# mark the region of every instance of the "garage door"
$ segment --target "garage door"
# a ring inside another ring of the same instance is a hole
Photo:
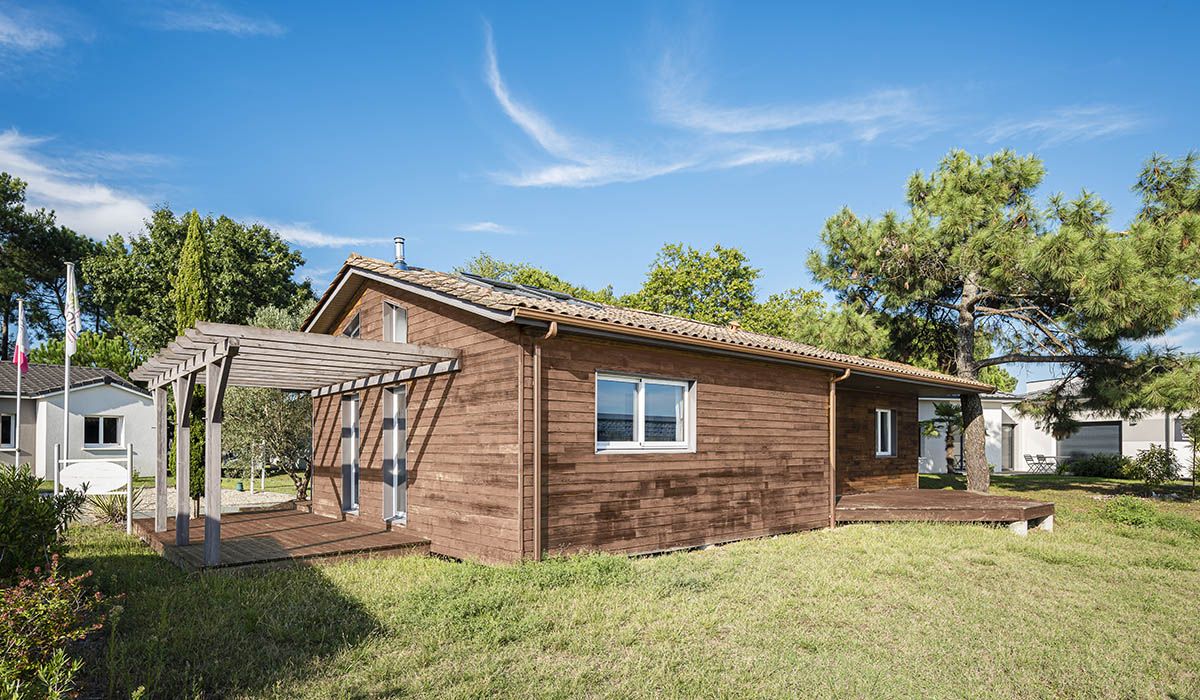
[[[1100,453],[1121,454],[1121,423],[1117,421],[1111,422],[1100,422],[1084,423],[1077,432],[1067,438],[1057,441],[1058,457],[1081,457]]]

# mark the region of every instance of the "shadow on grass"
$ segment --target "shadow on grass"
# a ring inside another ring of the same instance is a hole
[[[379,622],[354,599],[342,593],[318,567],[295,565],[277,569],[184,574],[139,543],[115,533],[90,533],[74,546],[69,558],[73,569],[93,569],[96,584],[108,595],[123,594],[122,610],[109,630],[108,648],[94,650],[94,658],[87,659],[88,684],[115,697],[128,697],[136,688],[145,687],[147,697],[215,697],[260,693],[304,674],[315,663],[357,644],[380,629]]]
[[[1096,477],[1079,477],[1068,475],[1027,474],[992,474],[990,484],[1011,492],[1058,491],[1086,492],[1094,494],[1147,496],[1146,487],[1139,482]],[[953,474],[921,474],[919,483],[921,489],[943,489],[966,490],[965,476]],[[1158,493],[1171,493],[1182,499],[1189,500],[1191,491],[1190,483],[1177,482],[1154,489]]]

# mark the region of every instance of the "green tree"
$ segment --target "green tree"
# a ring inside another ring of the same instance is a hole
[[[27,324],[32,337],[47,338],[61,334],[61,311],[65,294],[65,262],[80,262],[97,251],[99,244],[56,223],[54,213],[43,209],[32,210],[25,206],[26,183],[6,173],[0,173],[0,356],[11,358],[11,339],[15,329],[18,298],[25,300]],[[95,328],[100,328],[100,318],[94,303],[90,286],[85,283],[79,290],[81,310]]]
[[[171,293],[175,304],[175,324],[177,334],[182,334],[195,325],[197,321],[207,320],[211,317],[210,294],[212,282],[207,241],[207,236],[201,232],[198,212],[194,210],[188,217],[187,232]]]
[[[127,378],[131,371],[143,362],[144,358],[138,354],[126,339],[92,331],[84,331],[78,336],[76,352],[72,359],[73,366],[107,368]],[[65,340],[59,336],[50,339],[30,351],[30,361],[34,363],[57,364],[64,362]]]
[[[309,394],[289,392],[277,389],[250,387],[230,387],[226,394],[223,445],[234,454],[242,469],[252,477],[251,466],[261,460],[271,472],[287,474],[295,487],[298,499],[306,499],[311,475],[312,402]],[[315,304],[293,310],[268,307],[261,309],[251,321],[252,325],[283,330],[297,330]]]
[[[621,299],[622,305],[660,313],[685,317],[704,322],[723,325],[742,320],[756,307],[755,284],[761,271],[750,266],[744,253],[736,248],[726,248],[716,244],[711,251],[704,252],[682,244],[666,244],[658,253],[640,290],[634,294]]]
[[[92,285],[99,308],[105,309],[112,328],[128,338],[142,354],[152,355],[176,337],[178,331],[175,286],[189,228],[193,222],[205,240],[208,256],[208,320],[227,323],[246,323],[258,308],[269,306],[292,308],[313,298],[310,283],[295,281],[295,274],[305,258],[268,228],[258,224],[243,224],[226,217],[175,216],[169,208],[161,207],[154,212],[143,233],[129,237],[111,236],[97,253],[84,261],[83,276]]]
[[[819,291],[794,289],[783,293],[773,294],[764,302],[755,304],[746,311],[740,323],[747,330],[797,341],[837,352],[874,357],[885,357],[890,347],[889,338],[886,328],[879,325],[874,317],[855,303],[827,304]]]
[[[611,285],[598,290],[594,290],[571,283],[545,270],[526,263],[511,263],[500,260],[485,252],[482,252],[462,266],[458,267],[456,271],[503,282],[528,286],[568,294],[577,298],[602,303],[612,303],[616,301]]]
[[[940,340],[931,346],[950,349],[949,363],[958,376],[978,381],[984,368],[1019,363],[1055,363],[1076,371],[1095,366],[1126,367],[1130,362],[1128,345],[1160,335],[1200,307],[1200,271],[1194,227],[1179,225],[1178,216],[1141,217],[1125,232],[1112,231],[1107,225],[1108,206],[1089,192],[1069,201],[1056,194],[1044,212],[1036,206],[1032,195],[1045,173],[1039,159],[1004,151],[982,158],[953,150],[930,176],[914,173],[907,186],[908,217],[889,211],[878,219],[862,219],[846,207],[828,219],[821,235],[824,250],[810,255],[812,273],[843,300],[858,299],[884,316],[920,318]],[[965,394],[962,399],[968,489],[986,492],[989,482],[982,405],[979,395]],[[979,339],[985,337],[995,344],[995,352],[980,358]]]

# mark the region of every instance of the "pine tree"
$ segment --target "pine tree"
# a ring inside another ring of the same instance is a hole
[[[1139,184],[1147,196],[1146,213],[1123,232],[1108,228],[1109,206],[1086,190],[1073,201],[1054,195],[1044,210],[1037,207],[1033,194],[1045,175],[1041,160],[1004,151],[982,158],[953,150],[929,177],[917,172],[908,180],[908,216],[888,212],[878,219],[862,219],[846,207],[826,221],[821,237],[825,250],[810,255],[810,270],[843,300],[857,300],[902,323],[914,319],[938,337],[928,346],[940,348],[956,375],[978,381],[986,368],[1018,363],[1053,363],[1079,378],[1110,377],[1136,366],[1153,366],[1164,355],[1160,350],[1131,358],[1130,344],[1160,335],[1200,308],[1200,248],[1194,219],[1172,213],[1195,210],[1194,172],[1189,159],[1162,179],[1155,179],[1152,161]],[[969,490],[986,492],[989,482],[982,403],[977,393],[962,396],[963,446]],[[984,338],[994,347],[979,346]]]

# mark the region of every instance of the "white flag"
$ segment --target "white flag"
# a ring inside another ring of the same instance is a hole
[[[65,354],[69,357],[75,354],[78,335],[82,328],[76,287],[73,263],[67,263],[66,298],[64,313],[64,319],[66,327],[65,344]]]
[[[12,361],[16,367],[18,372],[18,380],[20,379],[20,375],[28,372],[29,367],[28,354],[29,349],[26,331],[26,325],[24,312],[23,301],[19,301],[18,306],[17,331],[14,351]]]

